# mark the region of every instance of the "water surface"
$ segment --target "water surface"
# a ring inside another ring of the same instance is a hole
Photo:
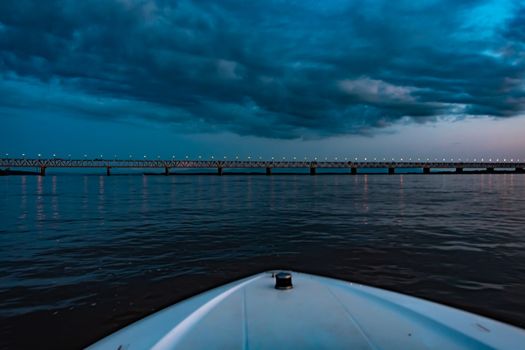
[[[330,276],[398,291],[448,304],[525,327],[525,225],[525,174],[467,175],[413,175],[235,176],[107,176],[66,174],[53,176],[13,176],[0,178],[0,346],[6,348],[80,348],[150,313],[203,290],[264,270],[284,268]]]

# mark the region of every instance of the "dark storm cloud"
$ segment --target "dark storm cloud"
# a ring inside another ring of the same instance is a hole
[[[136,119],[169,124],[191,131],[231,131],[237,134],[279,138],[318,137],[350,133],[370,133],[401,120],[425,122],[444,117],[458,118],[481,115],[508,117],[520,114],[525,106],[524,66],[525,11],[518,1],[346,1],[231,1],[103,0],[69,1],[10,0],[0,2],[0,67],[3,81],[0,85],[0,112],[3,116],[43,112],[112,120]]]

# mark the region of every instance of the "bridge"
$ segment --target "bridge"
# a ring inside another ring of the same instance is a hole
[[[272,175],[272,169],[295,169],[299,168],[306,169],[311,175],[315,175],[318,169],[348,169],[349,174],[357,174],[359,169],[374,169],[381,168],[388,169],[388,174],[395,174],[396,169],[422,169],[423,174],[430,174],[430,169],[455,169],[455,173],[463,173],[464,169],[480,170],[489,173],[494,173],[496,169],[512,170],[523,174],[525,167],[525,162],[507,161],[457,162],[417,161],[372,161],[300,161],[236,160],[150,160],[86,159],[73,159],[51,158],[47,159],[9,158],[1,158],[0,163],[0,168],[37,168],[41,176],[45,176],[47,168],[105,168],[107,176],[111,175],[111,169],[125,168],[146,169],[162,169],[165,175],[169,175],[172,169],[216,169],[218,175],[222,175],[225,169],[263,169],[267,175]]]

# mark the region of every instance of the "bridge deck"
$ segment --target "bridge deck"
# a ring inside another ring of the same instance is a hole
[[[520,169],[525,168],[525,162],[423,162],[401,161],[381,162],[321,161],[276,161],[256,160],[252,161],[236,160],[113,160],[95,159],[91,160],[81,159],[62,159],[56,158],[46,159],[2,158],[0,162],[0,167],[7,168],[27,168],[31,167],[44,168],[164,168],[224,168],[239,169],[246,168],[250,169],[283,168],[367,168],[426,168],[449,169],[453,168],[460,169],[492,169],[496,168],[507,169],[515,168]]]

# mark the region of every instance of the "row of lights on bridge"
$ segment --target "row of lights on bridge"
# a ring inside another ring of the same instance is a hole
[[[485,162],[485,158],[473,158],[472,162],[482,161],[480,162]],[[399,161],[413,161],[412,158],[400,158]],[[508,159],[506,158],[501,159],[505,162],[508,160],[512,162],[516,161],[514,159],[512,158]],[[392,159],[388,160],[384,157],[381,161],[395,161],[395,158],[390,158]],[[363,160],[366,161],[372,161],[371,158],[364,157]],[[247,156],[248,160],[256,159],[256,157]],[[334,157],[335,162],[344,158]],[[294,156],[289,158],[290,159],[296,160],[299,158]],[[22,157],[25,158],[27,154],[21,153]],[[37,155],[40,159],[43,154],[39,153]],[[200,154],[197,159],[201,160],[203,158]],[[359,158],[356,157],[352,159],[358,162]],[[87,159],[88,155],[84,153],[83,157]],[[235,156],[235,160],[239,160],[240,156]],[[320,158],[318,157],[311,158],[316,161]],[[350,159],[346,156],[343,160],[347,161]],[[5,153],[6,158],[9,158],[9,153]],[[441,161],[437,159],[439,158],[434,158],[434,162]],[[143,155],[144,160],[148,158],[147,155]],[[324,157],[325,162],[329,160],[328,157]],[[447,161],[446,158],[442,158],[443,163]],[[488,161],[492,162],[494,158],[489,158]],[[53,158],[57,158],[56,154],[52,154]],[[185,155],[185,159],[189,159],[189,155]],[[463,160],[459,158],[455,160],[460,162]],[[498,158],[494,160],[499,163],[500,159]],[[103,154],[100,154],[100,159],[103,159]],[[210,156],[210,159],[215,159],[215,156]],[[261,160],[263,159],[260,155],[257,159]],[[277,157],[271,157],[271,160],[275,160]],[[378,158],[373,158],[373,161],[378,161]],[[431,161],[431,158],[426,158],[426,161]],[[129,154],[129,158],[132,159],[133,155]],[[422,161],[421,158],[417,158],[418,162]],[[72,154],[68,154],[68,158],[71,158]],[[118,155],[114,155],[114,159],[117,159]],[[223,159],[228,159],[228,157],[224,155]],[[454,162],[454,158],[450,158],[450,161]],[[161,159],[160,154],[156,159]],[[170,158],[175,159],[175,154]],[[286,160],[286,157],[282,157],[282,160]],[[304,157],[304,160],[308,160],[308,157]],[[468,157],[465,161],[471,161]],[[521,159],[515,159],[519,162]]]

